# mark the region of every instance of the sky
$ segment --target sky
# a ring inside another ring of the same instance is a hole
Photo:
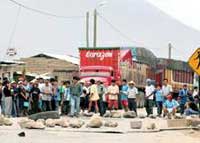
[[[28,7],[56,15],[57,17],[38,13],[18,6],[9,0],[0,0],[0,51],[0,59],[6,59],[11,58],[6,56],[6,50],[10,47],[14,47],[17,51],[17,56],[13,58],[26,57],[43,52],[72,55],[78,56],[78,47],[82,47],[86,45],[86,32],[85,15],[88,10],[90,13],[90,46],[92,46],[93,40],[93,11],[96,7],[99,14],[97,24],[97,46],[102,47],[114,46],[121,47],[131,46],[134,47],[144,47],[151,50],[156,56],[167,58],[168,56],[168,43],[172,43],[172,58],[187,61],[189,57],[200,44],[200,11],[197,6],[200,4],[199,0],[116,0],[108,0],[104,1],[96,0],[14,0]],[[106,4],[100,7],[98,5],[102,3]],[[13,31],[16,22],[16,29]],[[18,17],[16,21],[17,14]]]

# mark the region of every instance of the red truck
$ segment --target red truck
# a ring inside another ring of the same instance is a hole
[[[119,48],[120,47],[111,47],[107,48],[79,48],[80,58],[80,78],[86,81],[87,82],[91,79],[99,80],[103,82],[107,85],[109,85],[112,79],[114,79],[118,81],[121,80],[122,75],[121,67],[125,65],[131,66],[132,62],[132,57],[131,50],[125,49],[124,50]]]

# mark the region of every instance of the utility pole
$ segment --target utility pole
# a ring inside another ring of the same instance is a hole
[[[172,59],[171,58],[172,46],[170,42],[168,45],[169,50],[168,48],[169,52],[168,50],[169,53],[168,54],[168,59]]]
[[[86,47],[89,48],[89,12],[87,12],[86,15]]]
[[[97,38],[97,11],[95,8],[94,13],[94,35],[93,39],[94,37],[93,42],[93,48],[96,48]]]

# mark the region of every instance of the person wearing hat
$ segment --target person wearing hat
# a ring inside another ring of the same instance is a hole
[[[138,90],[135,86],[135,82],[134,81],[130,81],[129,83],[129,87],[127,92],[128,94],[128,106],[130,111],[135,111],[136,115],[137,114],[137,110],[136,95],[138,94]]]
[[[174,116],[177,111],[177,109],[179,105],[177,101],[173,99],[172,95],[171,94],[170,92],[168,96],[167,95],[167,100],[165,101],[163,105],[164,116],[164,118],[167,114],[168,118],[172,118],[171,117],[172,114]]]
[[[183,90],[182,88],[179,92],[178,98],[180,106],[180,113],[183,114],[184,114],[185,106],[187,102],[189,94],[189,92],[187,88],[187,86],[185,83],[183,86]]]

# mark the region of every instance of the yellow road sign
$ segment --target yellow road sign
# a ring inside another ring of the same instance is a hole
[[[188,62],[189,66],[199,75],[200,75],[200,48],[198,48],[192,55],[189,59]]]

